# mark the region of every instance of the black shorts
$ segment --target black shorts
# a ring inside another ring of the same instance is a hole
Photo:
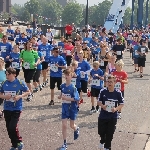
[[[50,89],[54,89],[55,87],[55,83],[57,83],[57,86],[58,90],[61,90],[60,85],[61,87],[62,81],[62,77],[50,77]]]
[[[47,42],[51,45],[52,45],[52,41],[47,40],[49,41]]]
[[[36,70],[36,71],[33,77],[33,82],[39,82],[39,79],[41,74],[41,70],[37,69]]]
[[[70,66],[72,60],[72,56],[66,56],[67,67],[68,66]]]
[[[42,70],[44,70],[48,69],[48,62],[44,62],[46,61],[42,62]]]
[[[134,58],[134,64],[138,64],[138,58]]]
[[[88,82],[84,80],[79,81],[81,82],[81,89],[83,93],[87,93],[87,90]]]
[[[91,97],[98,97],[100,92],[100,89],[92,88],[91,86]]]
[[[148,42],[148,47],[150,50],[150,42]]]
[[[20,72],[20,69],[16,69],[16,78],[19,74]]]
[[[27,83],[31,83],[31,79],[32,80],[35,73],[36,69],[24,69],[23,67],[24,76],[26,84]]]
[[[8,37],[9,42],[10,41],[14,41],[14,38],[10,38]]]
[[[9,68],[11,66],[11,62],[10,61],[6,61],[5,64],[5,69]]]
[[[138,58],[138,67],[145,67],[145,62],[146,58]]]
[[[78,93],[80,94],[81,90],[81,88],[77,88]]]

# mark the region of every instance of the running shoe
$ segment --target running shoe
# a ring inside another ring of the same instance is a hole
[[[16,148],[12,147],[11,146],[10,150],[16,150]]]
[[[117,117],[117,119],[121,119],[121,114],[122,113],[118,112]]]
[[[19,150],[23,150],[24,145],[21,141],[19,144],[18,142],[18,146],[17,149]]]
[[[83,99],[82,98],[79,102],[79,104],[82,104],[83,103]]]
[[[62,150],[67,150],[67,144],[66,144],[62,145],[63,146],[59,149]]]
[[[74,131],[74,140],[78,139],[79,135],[79,128],[78,126],[76,131]]]
[[[100,150],[104,150],[104,144],[99,143],[101,144],[99,146]]]
[[[38,88],[36,88],[32,91],[35,93],[39,92],[38,91]]]
[[[54,105],[54,101],[52,99],[49,104],[50,105]]]
[[[28,102],[32,100],[33,96],[33,94],[32,94],[28,95],[26,102],[27,100]]]
[[[91,115],[97,111],[95,110],[97,109],[93,108],[90,110],[90,113]]]
[[[42,87],[41,85],[39,88],[41,92],[43,88]]]

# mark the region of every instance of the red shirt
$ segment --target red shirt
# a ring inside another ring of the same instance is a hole
[[[127,79],[128,76],[126,72],[123,71],[119,72],[116,71],[112,73],[116,78],[116,83],[115,87],[121,91],[124,91],[124,83],[120,82],[120,79],[123,80]]]
[[[67,34],[72,34],[72,30],[73,30],[72,26],[68,25],[65,27],[65,29]]]
[[[64,48],[66,52],[66,56],[71,56],[72,55],[71,52],[73,50],[74,46],[72,45],[65,44],[64,47]]]

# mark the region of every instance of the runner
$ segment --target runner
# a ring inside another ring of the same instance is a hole
[[[12,46],[8,41],[8,39],[6,35],[3,35],[2,42],[0,44],[0,53],[1,51],[0,56],[4,58],[5,64],[5,68],[9,68],[11,64],[10,60],[9,62],[9,57],[12,50]]]
[[[53,51],[53,55],[49,57],[49,59],[48,63],[50,63],[50,84],[51,96],[51,100],[49,104],[50,105],[54,105],[54,95],[55,83],[57,83],[57,86],[58,90],[61,90],[60,86],[62,83],[62,69],[66,69],[66,62],[63,57],[59,55],[59,50],[58,48],[54,48]]]
[[[125,84],[128,84],[128,76],[126,72],[122,70],[124,69],[123,68],[124,64],[122,60],[120,60],[116,62],[115,65],[116,71],[115,71],[111,74],[113,74],[114,77],[115,75],[116,80],[115,89],[120,90],[122,93],[123,98],[124,96]],[[121,119],[121,109],[118,109],[118,119]]]
[[[14,30],[11,29],[11,25],[8,25],[8,28],[6,33],[8,38],[8,41],[12,43],[10,44],[13,44],[14,38]]]
[[[48,38],[48,42],[51,46],[52,44],[52,43],[54,36],[51,30],[52,29],[48,29],[46,35],[47,40]]]
[[[28,88],[23,81],[19,81],[16,77],[16,70],[10,67],[6,70],[6,74],[7,80],[5,80],[2,84],[0,88],[0,98],[3,99],[4,99],[4,116],[6,124],[7,131],[12,144],[12,148],[11,146],[10,150],[15,150],[16,148],[19,150],[23,150],[23,147],[22,138],[19,134],[18,126],[18,123],[22,109],[22,98],[26,96],[30,93]]]
[[[95,109],[94,100],[95,97],[98,98],[100,91],[103,87],[103,82],[104,78],[103,75],[104,77],[103,71],[99,68],[99,64],[100,65],[98,61],[94,61],[93,64],[93,68],[90,72],[90,75],[89,84],[91,84],[91,99],[92,109],[90,110],[90,114],[92,114],[96,112],[99,112],[99,105],[95,106],[97,107]]]
[[[29,40],[25,46],[25,50],[22,50],[20,56],[20,61],[22,62],[22,66],[24,67],[22,67],[24,74],[25,81],[31,93],[28,95],[27,100],[28,102],[31,101],[32,97],[33,99],[33,92],[32,88],[31,81],[32,80],[35,73],[36,72],[36,68],[40,61],[38,54],[36,51],[32,50],[32,44]],[[38,61],[35,61],[36,60]]]
[[[74,131],[74,140],[78,139],[79,135],[79,126],[78,128],[76,124],[75,126],[75,122],[78,112],[78,102],[80,98],[79,99],[79,94],[76,88],[71,82],[72,76],[72,72],[69,70],[67,69],[64,71],[65,77],[66,82],[65,83],[61,85],[61,95],[57,97],[59,98],[57,99],[62,99],[62,131],[64,143],[62,146],[63,147],[59,150],[67,150],[67,120],[70,119],[70,126]]]
[[[42,54],[45,60],[45,61],[42,62],[42,71],[43,79],[43,83],[42,87],[45,87],[48,82],[47,75],[48,72],[46,71],[48,70],[49,58],[50,57],[52,48],[50,44],[47,43],[48,41],[46,37],[43,37],[42,40],[43,43],[42,44],[38,46],[38,52],[39,50]]]
[[[148,49],[146,45],[146,41],[142,40],[142,44],[138,49],[137,51],[139,55],[138,62],[138,66],[140,69],[140,78],[144,77],[143,76],[143,69],[145,66],[146,56],[148,53]]]
[[[124,103],[124,98],[122,97],[122,93],[118,90],[115,89],[115,85],[116,81],[114,76],[110,75],[107,80],[107,88],[102,89],[100,92],[100,94],[98,100],[98,104],[101,108],[101,111],[98,120],[98,134],[99,134],[101,139],[100,142],[100,147],[99,145],[100,150],[111,150],[111,142],[113,138],[113,135],[115,131],[117,122],[117,111],[121,109],[123,107]]]
[[[9,61],[11,62],[11,67],[15,69],[16,69],[16,77],[19,75],[20,71],[21,64],[20,63],[20,55],[19,51],[20,51],[18,47],[18,45],[14,45],[12,53],[10,53]]]

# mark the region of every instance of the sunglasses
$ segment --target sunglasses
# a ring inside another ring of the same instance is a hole
[[[53,52],[59,53],[59,51],[55,51]]]

